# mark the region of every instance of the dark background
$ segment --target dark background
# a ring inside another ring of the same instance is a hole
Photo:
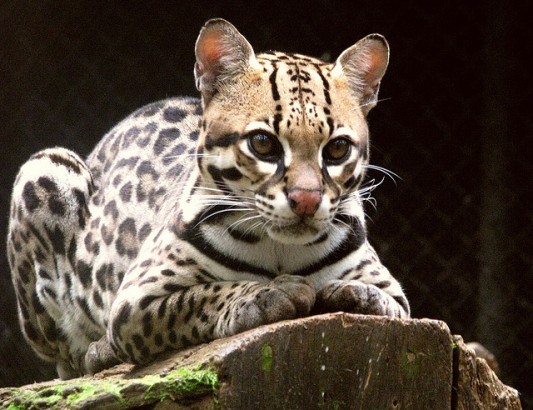
[[[124,116],[141,105],[173,95],[196,95],[192,73],[194,41],[205,19],[222,16],[234,23],[258,51],[273,49],[333,58],[368,33],[380,32],[388,38],[392,51],[391,62],[381,89],[382,102],[369,115],[372,137],[372,162],[396,172],[402,179],[386,180],[375,192],[377,210],[368,207],[370,237],[387,265],[405,287],[415,316],[446,320],[453,333],[462,334],[467,341],[478,340],[498,356],[504,381],[522,391],[523,404],[533,406],[531,384],[533,365],[533,323],[531,239],[533,220],[528,194],[532,171],[529,155],[533,130],[530,109],[532,97],[531,76],[523,61],[532,56],[533,33],[524,5],[492,0],[477,6],[457,1],[426,2],[342,1],[323,0],[311,2],[235,1],[231,2],[171,1],[120,2],[3,0],[0,4],[0,193],[1,197],[0,228],[0,386],[12,386],[53,377],[53,369],[37,360],[22,340],[16,320],[15,303],[5,256],[5,237],[10,191],[17,169],[35,150],[59,144],[86,156],[99,138]],[[373,171],[369,178],[382,179],[380,174]]]

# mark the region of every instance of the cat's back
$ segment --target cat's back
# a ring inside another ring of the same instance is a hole
[[[188,97],[175,97],[149,104],[133,112],[108,132],[97,145],[86,161],[92,172],[94,181],[99,192],[113,187],[122,192],[121,197],[127,203],[133,199],[142,202],[150,195],[150,187],[155,188],[154,184],[168,187],[168,183],[177,178],[194,163],[194,155],[199,132],[198,126],[202,111],[200,99]],[[129,195],[130,190],[136,187],[136,196]],[[98,195],[94,196],[98,204]]]

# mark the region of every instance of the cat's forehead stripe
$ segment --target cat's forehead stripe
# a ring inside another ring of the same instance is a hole
[[[328,79],[331,65],[317,59],[297,54],[290,54],[274,52],[260,54],[257,58],[266,71],[270,70],[269,80],[271,87],[272,98],[276,106],[276,113],[273,118],[273,128],[279,134],[280,124],[284,117],[281,113],[282,109],[281,100],[286,108],[287,128],[292,124],[291,120],[317,129],[321,133],[325,125],[314,119],[319,117],[317,110],[322,110],[327,117],[326,122],[329,128],[329,135],[333,132],[334,126],[333,122],[329,116],[331,103],[330,86]]]

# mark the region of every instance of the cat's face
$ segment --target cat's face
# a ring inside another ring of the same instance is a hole
[[[200,168],[206,181],[212,181],[212,188],[234,199],[235,206],[244,209],[238,223],[251,231],[260,231],[277,241],[290,244],[307,244],[322,240],[332,231],[350,226],[350,218],[363,216],[356,190],[363,177],[368,158],[368,130],[365,116],[372,102],[363,92],[355,92],[353,83],[346,66],[351,60],[329,64],[306,56],[277,53],[268,53],[255,56],[252,51],[246,63],[231,76],[214,83],[209,94],[204,93],[204,113],[198,149]]]

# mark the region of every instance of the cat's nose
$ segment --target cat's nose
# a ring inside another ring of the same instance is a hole
[[[317,210],[321,202],[322,198],[322,194],[320,190],[313,190],[293,189],[288,191],[288,198],[290,206],[292,210],[296,215],[301,216],[313,216]]]

